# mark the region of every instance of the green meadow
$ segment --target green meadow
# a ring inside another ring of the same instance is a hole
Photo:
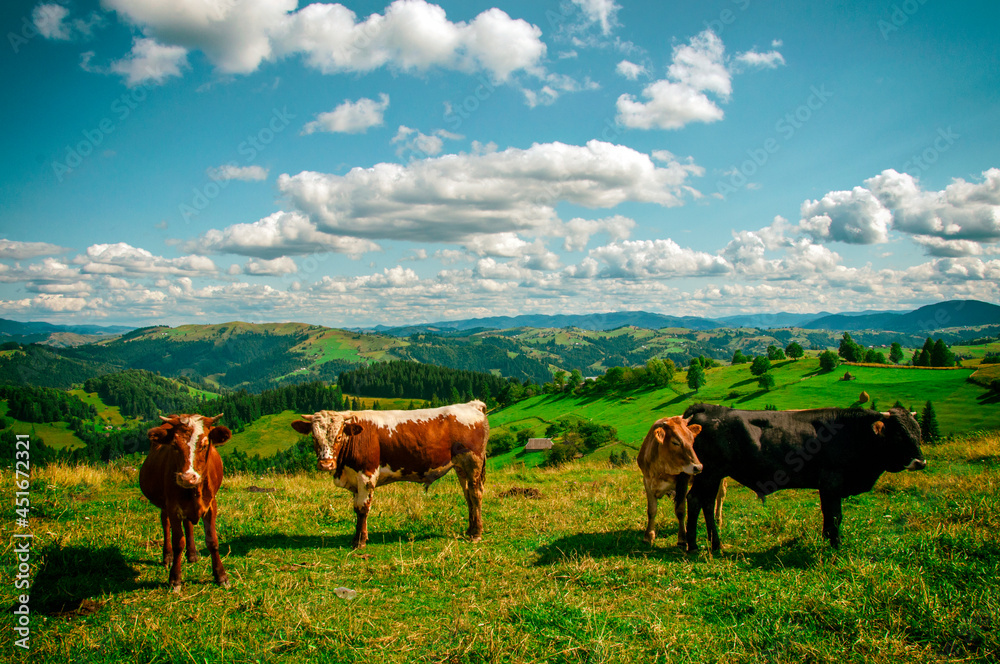
[[[97,468],[54,465],[36,471],[31,483],[30,636],[27,653],[15,647],[12,628],[0,629],[0,649],[7,661],[58,662],[465,662],[834,662],[995,662],[1000,655],[1000,535],[1000,435],[962,437],[925,448],[927,471],[882,476],[873,491],[845,502],[844,546],[835,552],[822,540],[818,497],[814,491],[779,491],[763,505],[747,489],[731,486],[725,509],[722,552],[686,554],[675,547],[676,527],[668,504],[661,507],[658,538],[651,546],[642,541],[645,500],[637,467],[615,469],[590,460],[547,471],[514,465],[489,470],[483,506],[486,535],[478,545],[463,540],[467,514],[456,479],[450,474],[429,489],[402,483],[377,489],[369,522],[370,544],[360,552],[349,549],[354,519],[348,495],[323,474],[227,476],[219,493],[221,550],[232,588],[214,586],[200,527],[195,529],[202,560],[184,565],[184,590],[172,594],[160,561],[161,535],[157,511],[140,496],[136,468],[124,463]],[[10,483],[2,488],[0,537],[10,543],[16,526]],[[6,584],[5,603],[14,605],[12,583]],[[339,588],[355,590],[356,598],[341,599]],[[7,546],[5,564],[13,565],[13,551]]]
[[[943,369],[842,365],[832,372],[820,372],[817,358],[776,361],[772,370],[776,385],[769,391],[761,391],[747,364],[714,368],[706,371],[708,383],[696,393],[687,387],[683,371],[668,387],[657,390],[623,391],[605,396],[540,395],[490,414],[490,425],[495,430],[528,428],[540,436],[548,424],[562,417],[575,416],[614,426],[623,442],[635,446],[641,442],[653,421],[659,418],[680,414],[690,405],[704,401],[742,409],[763,409],[768,406],[784,409],[858,406],[861,392],[866,391],[878,409],[888,410],[897,400],[920,413],[927,400],[932,401],[943,435],[1000,428],[1000,400],[988,398],[984,387],[968,381],[973,368]],[[848,371],[855,380],[841,380]]]

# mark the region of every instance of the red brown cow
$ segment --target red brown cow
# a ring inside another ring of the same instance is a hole
[[[193,527],[203,518],[206,543],[212,559],[213,575],[216,583],[228,587],[229,583],[220,558],[216,528],[217,502],[215,497],[223,478],[222,460],[216,448],[230,439],[232,433],[226,426],[214,426],[222,415],[211,417],[184,414],[161,417],[165,424],[149,429],[150,451],[140,470],[139,481],[142,493],[159,509],[164,536],[163,549],[163,565],[172,560],[169,579],[174,591],[179,592],[181,588],[181,552],[186,548],[187,560],[192,563],[199,558],[193,535]]]
[[[668,494],[673,495],[675,512],[678,522],[678,546],[686,546],[685,515],[686,499],[689,477],[701,472],[703,466],[694,450],[693,443],[701,428],[698,424],[690,424],[680,416],[659,419],[652,425],[643,442],[637,460],[642,473],[647,501],[647,523],[645,538],[649,543],[655,539],[655,522],[659,499]],[[717,496],[716,512],[720,521],[726,488],[723,482]]]
[[[320,469],[333,472],[335,484],[354,493],[354,507],[357,517],[355,534],[352,543],[353,548],[365,547],[368,538],[367,519],[375,487],[397,481],[418,482],[428,486],[454,468],[468,504],[469,524],[467,535],[472,541],[479,541],[482,535],[481,504],[485,474],[484,464],[489,428],[483,401],[473,401],[439,408],[404,411],[321,411],[291,423],[297,432],[312,435]]]

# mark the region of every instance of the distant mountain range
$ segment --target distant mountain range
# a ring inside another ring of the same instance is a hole
[[[594,331],[605,331],[627,326],[649,329],[680,328],[694,330],[705,330],[732,327],[751,327],[769,329],[792,327],[836,331],[881,330],[921,334],[947,328],[993,325],[1000,325],[1000,306],[975,300],[952,300],[922,307],[912,311],[878,311],[798,314],[789,312],[732,315],[715,319],[689,316],[678,317],[640,311],[577,315],[548,315],[532,314],[446,321],[400,327],[376,326],[372,331],[397,336],[408,336],[415,333],[447,333],[518,328],[575,328]]]
[[[66,347],[89,343],[128,332],[134,328],[123,326],[74,325],[58,325],[42,322],[21,322],[0,318],[0,341],[16,341],[20,343],[43,343],[57,347]]]

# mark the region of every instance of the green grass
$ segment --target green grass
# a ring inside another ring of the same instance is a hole
[[[843,549],[834,552],[822,539],[815,491],[779,491],[763,507],[748,490],[732,486],[726,506],[722,553],[686,555],[672,545],[676,530],[668,504],[660,507],[659,538],[651,547],[641,540],[645,501],[637,468],[615,469],[589,462],[555,470],[512,468],[490,470],[484,501],[485,537],[478,545],[464,541],[465,510],[455,478],[448,475],[426,492],[415,484],[378,488],[369,522],[370,544],[360,553],[348,548],[354,522],[347,492],[334,488],[328,475],[228,476],[219,494],[221,546],[232,589],[214,587],[207,559],[184,565],[184,591],[172,595],[160,565],[160,519],[138,491],[135,468],[78,469],[51,467],[38,473],[32,482],[31,662],[371,662],[672,662],[994,662],[1000,654],[1000,583],[1000,438],[994,436],[927,448],[927,471],[883,476],[872,493],[846,501]],[[5,494],[0,506],[0,536],[9,543],[14,529],[13,500]],[[513,487],[535,487],[540,498],[499,497]],[[13,632],[0,629],[0,650],[14,660]],[[342,600],[333,591],[342,585],[357,591],[356,600]],[[251,485],[275,491],[248,492]]]
[[[241,432],[233,435],[230,441],[218,450],[223,457],[237,450],[251,456],[256,454],[265,457],[271,456],[290,447],[298,440],[299,436],[291,427],[291,422],[299,418],[299,413],[287,409],[281,413],[272,415],[266,415],[257,420]]]
[[[686,386],[686,373],[678,373],[678,381],[663,389],[599,397],[544,395],[528,399],[491,414],[490,423],[493,428],[516,427],[539,422],[551,422],[570,414],[617,427],[621,440],[632,445],[640,443],[651,425],[657,418],[680,414],[691,404],[704,401],[744,409],[763,409],[767,404],[782,409],[829,407],[850,407],[856,404],[862,391],[866,391],[881,409],[887,409],[897,400],[919,412],[927,400],[932,400],[943,435],[993,429],[1000,425],[1000,402],[984,398],[985,388],[968,381],[973,369],[938,370],[888,367],[842,366],[832,372],[820,373],[817,358],[805,358],[797,361],[787,360],[774,363],[775,388],[768,392],[761,391],[746,365],[718,367],[707,371],[708,384],[695,394]],[[839,380],[848,369],[857,379],[850,381]]]
[[[77,397],[86,404],[94,406],[98,412],[98,416],[102,418],[109,424],[113,426],[120,426],[124,424],[127,419],[121,414],[118,406],[108,406],[102,401],[96,392],[92,393],[88,393],[82,389],[68,390],[69,394]]]
[[[28,423],[8,417],[9,425],[16,434],[32,434],[32,438],[38,437],[42,439],[46,445],[56,449],[74,449],[86,447],[85,443],[70,430],[68,424],[63,422],[51,423]]]

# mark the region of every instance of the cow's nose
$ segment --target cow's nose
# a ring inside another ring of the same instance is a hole
[[[914,458],[906,468],[908,470],[923,470],[927,464],[926,460]]]
[[[190,472],[178,473],[177,478],[178,484],[184,487],[189,488],[196,486],[199,480],[198,474],[192,471],[188,471]]]
[[[697,464],[692,464],[692,468],[693,472],[692,474],[696,474],[700,473],[703,469],[703,465],[699,463],[695,463]]]

